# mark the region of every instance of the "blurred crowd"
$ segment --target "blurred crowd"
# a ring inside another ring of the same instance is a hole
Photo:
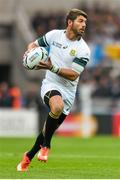
[[[108,65],[104,65],[104,63],[99,64],[96,68],[89,68],[84,71],[81,77],[80,83],[80,87],[83,84],[87,84],[87,83],[92,85],[91,97],[94,98],[110,98],[115,99],[120,98],[120,78],[119,67],[117,70],[117,67],[115,72],[114,69],[114,68]]]
[[[79,4],[75,6],[85,11],[88,15],[88,20],[85,38],[86,38],[87,41],[98,41],[98,40],[108,43],[112,41],[119,41],[120,39],[120,19],[119,8],[114,10],[110,7],[102,6],[97,2],[91,7],[84,1]],[[37,36],[41,36],[50,30],[58,28],[65,28],[65,18],[66,12],[62,11],[60,11],[56,13],[45,14],[42,12],[37,12],[32,19],[32,25],[35,30],[37,34]]]
[[[0,107],[5,108],[9,108],[18,109],[22,107],[22,95],[20,90],[19,87],[13,85],[9,85],[8,82],[4,82],[6,81],[0,83]]]
[[[39,95],[36,91],[29,89],[26,93],[25,91],[24,95],[19,86],[15,85],[12,84],[5,81],[4,81],[0,83],[0,108],[11,108],[16,109],[25,108],[23,107],[28,108],[42,108],[40,109],[45,108],[42,106],[44,106],[41,99]]]

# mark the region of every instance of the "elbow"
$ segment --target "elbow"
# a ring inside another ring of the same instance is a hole
[[[71,81],[75,81],[78,77],[78,75],[73,75],[75,76],[71,76],[70,79]]]
[[[74,81],[78,78],[80,74],[74,71],[73,72],[72,74],[71,72],[70,80],[73,81]]]
[[[75,78],[71,77],[73,78],[71,78],[68,80],[74,81],[77,79]]]

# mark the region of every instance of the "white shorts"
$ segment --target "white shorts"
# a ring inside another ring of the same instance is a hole
[[[68,115],[71,110],[72,106],[74,102],[75,97],[75,93],[73,93],[67,88],[63,86],[61,86],[58,84],[49,82],[46,80],[44,80],[41,88],[41,96],[44,103],[44,97],[47,92],[52,90],[56,90],[60,92],[62,96],[63,102],[64,100],[64,106],[63,113],[66,115]]]

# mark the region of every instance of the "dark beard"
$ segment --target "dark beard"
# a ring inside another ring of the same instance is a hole
[[[84,33],[77,32],[76,29],[72,29],[72,30],[75,35],[77,40],[80,40]]]
[[[73,31],[76,36],[76,39],[79,40],[80,40],[83,34],[84,33],[77,33],[79,32],[76,33]]]

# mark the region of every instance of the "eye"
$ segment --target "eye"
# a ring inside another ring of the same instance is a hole
[[[83,21],[86,25],[86,21],[82,20],[84,19],[79,19],[78,21],[79,23],[83,23]]]
[[[78,20],[78,22],[83,22],[82,18],[81,20]]]

